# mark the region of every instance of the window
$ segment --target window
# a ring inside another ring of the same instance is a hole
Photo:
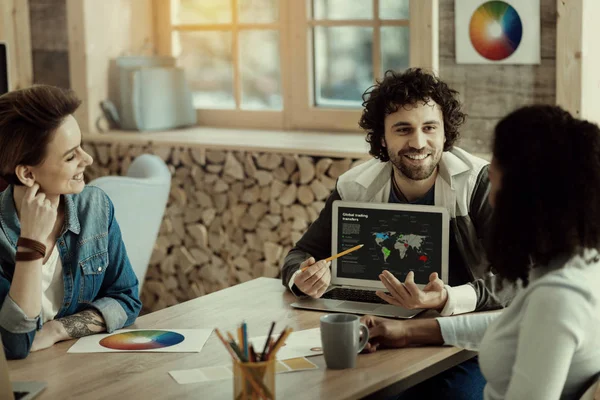
[[[159,53],[175,56],[186,72],[201,125],[275,129],[358,130],[357,123],[361,113],[362,93],[389,69],[401,70],[416,65],[437,69],[437,0],[155,0]]]

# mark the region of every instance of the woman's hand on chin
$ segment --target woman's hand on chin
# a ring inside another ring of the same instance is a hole
[[[60,200],[60,197],[52,201],[46,198],[45,194],[39,191],[40,186],[35,182],[33,186],[27,189],[22,200],[20,212],[21,236],[44,243],[51,233],[54,227],[57,217],[57,211]]]

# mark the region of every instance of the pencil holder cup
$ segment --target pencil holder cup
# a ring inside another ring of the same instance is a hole
[[[233,369],[234,391],[234,400],[252,400],[256,399],[275,400],[275,379],[276,359],[264,362],[244,362],[234,361]]]

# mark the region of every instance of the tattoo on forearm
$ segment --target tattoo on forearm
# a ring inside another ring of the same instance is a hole
[[[68,335],[72,338],[78,338],[101,332],[106,330],[106,325],[102,317],[98,311],[94,310],[84,310],[82,312],[69,316],[58,319],[65,329]]]

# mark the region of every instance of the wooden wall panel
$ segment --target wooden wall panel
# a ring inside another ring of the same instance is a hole
[[[410,6],[410,21],[416,21],[416,24],[411,23],[410,30],[410,63],[414,66],[419,66],[430,69],[436,72],[439,72],[439,39],[436,31],[439,30],[439,0],[412,0]],[[427,21],[427,23],[422,23],[422,21]]]
[[[107,99],[114,90],[111,86],[117,83],[110,71],[112,61],[120,56],[133,55],[153,55],[154,45],[152,0],[106,0],[102,1],[90,0],[67,0],[67,8],[69,31],[69,44],[71,79],[71,86],[84,100],[79,122],[83,131],[89,133],[97,133],[96,122],[101,115],[100,101]]]
[[[596,123],[600,123],[600,49],[598,48],[600,37],[600,25],[597,18],[600,14],[600,1],[596,0],[585,0],[584,6],[582,40],[583,45],[582,58],[583,62],[582,75],[582,117]]]
[[[485,154],[490,152],[490,144],[494,125],[500,118],[516,108],[527,104],[538,103],[547,103],[554,104],[556,100],[556,63],[555,59],[557,10],[555,0],[541,0],[541,49],[542,61],[540,65],[483,65],[455,64],[455,32],[454,28],[455,12],[455,0],[441,0],[440,5],[440,77],[453,88],[459,91],[464,104],[464,110],[469,116],[467,122],[461,131],[462,139],[459,145],[468,151]]]
[[[569,111],[576,116],[581,116],[581,86],[582,82],[581,69],[582,29],[583,0],[578,0],[567,2],[557,0],[558,19],[557,22],[557,50],[556,57],[558,62],[557,69],[557,80],[556,84],[557,96],[557,103]]]
[[[67,52],[69,48],[68,43],[67,17],[66,8],[66,0],[29,0],[31,26],[32,50],[61,51]]]
[[[70,84],[69,54],[66,0],[29,0],[33,67],[33,83],[46,84],[62,87],[69,88]]]
[[[23,88],[31,85],[33,80],[32,75],[31,38],[30,32],[29,9],[28,0],[0,0],[0,41],[7,42],[8,46],[9,72],[10,85],[9,89],[13,90]]]

